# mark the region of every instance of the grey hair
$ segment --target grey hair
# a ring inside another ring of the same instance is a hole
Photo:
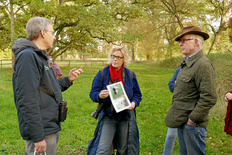
[[[39,35],[41,30],[43,30],[47,31],[48,29],[48,25],[51,24],[52,26],[52,22],[49,20],[45,18],[41,17],[34,17],[32,18],[27,22],[26,27],[26,31],[28,39],[32,41],[32,40],[37,39]]]
[[[111,54],[112,54],[116,51],[121,51],[122,54],[124,58],[124,65],[125,67],[129,65],[130,60],[130,56],[128,54],[127,49],[126,51],[125,47],[121,46],[117,46],[115,47],[114,47],[110,50],[108,59],[110,64],[111,62],[111,57],[110,59]]]
[[[201,50],[204,42],[204,38],[202,36],[198,35],[191,34],[191,38],[194,39],[198,40],[199,44],[199,48],[200,46]]]

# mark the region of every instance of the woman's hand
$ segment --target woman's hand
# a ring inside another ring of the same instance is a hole
[[[227,102],[231,100],[232,100],[232,93],[228,92],[228,94],[227,92],[224,98],[226,102],[227,100]]]
[[[102,90],[99,94],[99,98],[102,99],[104,99],[108,97],[109,95],[109,90]]]
[[[134,110],[136,105],[135,102],[132,102],[131,104],[131,108],[130,106],[127,110]]]

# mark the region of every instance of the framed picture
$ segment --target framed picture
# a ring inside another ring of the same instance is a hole
[[[113,105],[117,113],[126,109],[132,106],[131,105],[131,104],[126,94],[123,86],[121,81],[116,83],[106,86],[109,91],[110,98]]]

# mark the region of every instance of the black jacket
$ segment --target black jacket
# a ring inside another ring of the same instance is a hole
[[[35,143],[43,140],[46,136],[57,132],[61,130],[60,123],[58,119],[59,111],[59,107],[54,98],[46,94],[37,88],[40,86],[52,93],[54,93],[58,101],[62,101],[62,96],[61,92],[67,89],[73,84],[69,82],[68,77],[57,80],[53,71],[49,64],[48,65],[47,57],[42,50],[41,50],[32,42],[23,38],[19,38],[21,39],[16,40],[12,48],[16,58],[14,65],[14,70],[12,79],[14,95],[15,104],[17,109],[18,119],[21,136],[26,140],[31,140]]]

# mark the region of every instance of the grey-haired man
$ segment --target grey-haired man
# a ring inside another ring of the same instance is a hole
[[[196,155],[205,154],[205,141],[207,132],[206,130],[208,123],[208,115],[210,110],[216,103],[217,96],[216,91],[215,72],[213,67],[209,59],[203,55],[202,47],[204,40],[208,39],[209,35],[201,30],[201,28],[196,26],[190,26],[188,27],[184,27],[181,33],[175,40],[178,41],[183,55],[185,56],[176,80],[176,84],[174,89],[172,101],[172,105],[167,114],[165,121],[167,126],[171,128],[178,128],[178,134],[180,155]]]
[[[71,86],[73,81],[77,79],[82,72],[82,67],[76,70],[76,68],[72,69],[67,77],[62,78],[58,81],[48,61],[48,57],[45,55],[45,51],[53,46],[55,38],[53,26],[51,21],[42,17],[34,17],[29,20],[26,26],[26,30],[28,39],[22,38],[16,40],[12,48],[16,58],[15,60],[13,76],[12,80],[13,84],[14,98],[17,111],[20,131],[21,135],[26,142],[26,155],[32,155],[35,153],[43,153],[45,152],[49,155],[56,155],[56,146],[61,128],[59,117],[59,105],[56,103],[62,101],[62,96],[61,92],[66,90]],[[42,91],[39,87],[54,95],[53,97]]]

